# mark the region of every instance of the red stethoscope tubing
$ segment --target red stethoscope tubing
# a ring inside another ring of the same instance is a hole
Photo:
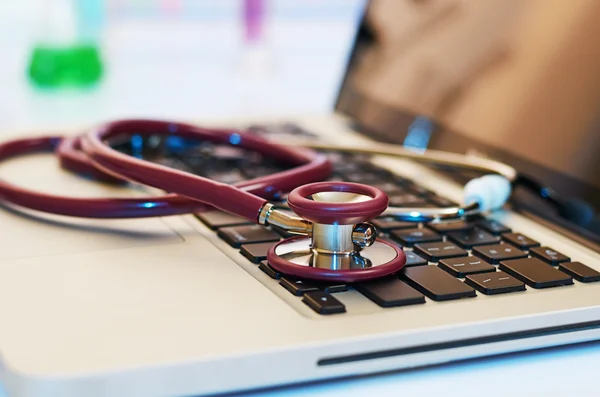
[[[134,218],[176,215],[201,212],[211,208],[217,208],[255,222],[263,205],[277,193],[290,191],[298,186],[325,179],[331,174],[331,165],[326,157],[309,150],[302,150],[274,144],[262,138],[234,130],[208,129],[182,123],[148,120],[123,120],[102,125],[77,138],[48,137],[14,140],[0,144],[0,161],[30,153],[53,150],[57,153],[64,168],[105,181],[130,181],[147,185],[169,192],[167,195],[139,198],[79,198],[46,194],[23,188],[0,180],[0,199],[31,209],[62,215],[93,218]],[[123,154],[111,148],[107,143],[110,139],[126,137],[135,134],[142,136],[158,135],[197,139],[236,146],[255,151],[294,166],[294,168],[234,185],[229,185]]]

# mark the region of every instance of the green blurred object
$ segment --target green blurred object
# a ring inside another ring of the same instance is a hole
[[[87,89],[98,85],[106,71],[101,51],[101,39],[105,21],[105,0],[44,0],[37,11],[36,38],[32,47],[26,73],[32,85],[42,89],[57,91],[64,89]]]
[[[28,72],[29,77],[35,85],[45,88],[74,87],[86,87],[94,85],[101,80],[103,73],[103,64],[100,51],[97,46],[89,44],[77,44],[70,46],[62,46],[40,45],[36,46],[33,50]]]

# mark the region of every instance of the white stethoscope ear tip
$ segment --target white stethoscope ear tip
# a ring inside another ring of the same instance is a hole
[[[494,174],[490,174],[472,180],[467,183],[464,188],[464,204],[470,204],[476,201],[479,205],[481,212],[499,209],[504,205],[510,196],[511,192],[511,184],[509,180],[503,176]]]

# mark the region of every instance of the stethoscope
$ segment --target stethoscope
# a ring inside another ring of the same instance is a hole
[[[216,208],[258,224],[276,226],[294,236],[273,244],[266,257],[270,265],[281,273],[307,279],[342,282],[354,282],[375,279],[399,272],[407,261],[402,249],[384,239],[378,238],[376,228],[368,221],[385,213],[402,220],[418,222],[458,218],[500,209],[511,195],[511,184],[518,176],[516,169],[497,161],[471,156],[429,150],[419,153],[396,146],[377,144],[343,145],[306,141],[287,145],[237,130],[203,128],[182,123],[150,120],[122,120],[104,124],[78,137],[54,136],[13,140],[0,144],[0,161],[40,151],[55,151],[63,168],[101,181],[138,183],[169,192],[164,195],[140,198],[80,198],[52,195],[26,189],[0,180],[0,199],[18,206],[53,214],[92,218],[140,218],[197,213]],[[410,159],[418,162],[480,171],[488,174],[470,181],[465,185],[462,205],[444,208],[410,208],[388,207],[388,197],[380,189],[362,184],[322,180],[329,178],[333,167],[327,157],[313,149],[383,155]],[[240,147],[286,163],[292,168],[232,185],[222,183],[125,154],[111,147],[111,143],[134,135],[142,137],[158,136],[200,140]],[[294,214],[281,210],[268,201],[282,192],[288,192],[288,205]]]

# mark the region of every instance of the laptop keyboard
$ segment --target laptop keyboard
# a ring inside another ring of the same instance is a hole
[[[321,315],[341,315],[352,311],[351,304],[344,304],[339,294],[348,291],[356,291],[381,308],[390,308],[463,299],[475,299],[480,295],[495,295],[494,300],[506,294],[527,293],[527,289],[562,288],[573,288],[575,284],[600,281],[600,273],[580,262],[573,262],[564,254],[496,221],[477,216],[469,219],[432,223],[416,223],[400,221],[391,216],[382,216],[372,221],[379,231],[379,237],[402,247],[407,257],[406,267],[397,274],[379,280],[345,285],[301,280],[280,274],[266,262],[266,253],[273,243],[289,236],[283,231],[250,223],[243,219],[217,210],[196,214],[198,219],[269,277],[266,282],[275,283]],[[233,183],[279,171],[286,168],[241,149],[208,144],[190,149],[183,149],[154,161],[226,183]],[[391,205],[429,207],[448,206],[456,204],[425,189],[412,181],[375,166],[368,161],[368,156],[327,153],[335,167],[331,180],[356,182],[378,187],[388,195]],[[280,134],[314,136],[310,132],[292,124],[254,126],[249,129],[254,133],[265,136]],[[287,209],[284,195],[271,202],[281,209]]]

